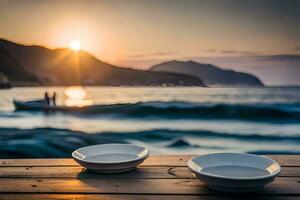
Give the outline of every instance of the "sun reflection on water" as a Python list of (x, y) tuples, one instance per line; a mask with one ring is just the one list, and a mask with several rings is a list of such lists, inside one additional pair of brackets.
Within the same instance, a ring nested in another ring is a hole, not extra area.
[(64, 104), (67, 106), (73, 107), (74, 106), (78, 107), (82, 107), (90, 105), (94, 104), (92, 103), (94, 102), (90, 99), (87, 99), (87, 93), (85, 89), (81, 86), (71, 86), (73, 87), (68, 87), (64, 90), (64, 94), (66, 98)]

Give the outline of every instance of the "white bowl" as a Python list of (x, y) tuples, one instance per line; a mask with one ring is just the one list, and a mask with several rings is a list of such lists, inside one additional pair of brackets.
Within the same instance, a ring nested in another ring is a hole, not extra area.
[(280, 165), (272, 159), (262, 156), (248, 154), (234, 153), (216, 153), (214, 154), (208, 154), (200, 156), (195, 157), (188, 161), (188, 166), (195, 174), (198, 178), (205, 183), (210, 188), (221, 191), (230, 192), (249, 192), (256, 191), (261, 189), (267, 184), (273, 181), (276, 176), (280, 173), (281, 169)]
[(146, 159), (149, 155), (149, 150), (146, 148), (134, 145), (128, 144), (102, 144), (100, 145), (94, 145), (81, 148), (78, 149), (72, 153), (72, 156), (75, 160), (77, 162), (84, 167), (92, 171), (102, 173), (117, 173), (122, 172), (129, 171), (134, 169)]

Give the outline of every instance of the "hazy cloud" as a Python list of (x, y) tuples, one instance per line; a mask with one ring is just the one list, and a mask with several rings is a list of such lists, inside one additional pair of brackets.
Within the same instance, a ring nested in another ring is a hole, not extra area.
[(263, 60), (276, 61), (281, 61), (296, 62), (300, 62), (300, 55), (290, 54), (281, 54), (277, 55), (268, 55), (256, 56), (255, 58), (259, 60)]
[(174, 52), (155, 52), (153, 53), (138, 53), (130, 54), (129, 57), (135, 59), (146, 59), (156, 57), (165, 57), (174, 56), (178, 53)]
[(209, 49), (204, 52), (206, 52), (210, 53), (217, 52), (217, 50), (215, 49)]
[(251, 51), (245, 51), (231, 50), (226, 50), (224, 51), (220, 51), (220, 53), (224, 54), (228, 54), (243, 55), (260, 55), (260, 53)]
[(214, 56), (210, 57), (200, 56), (190, 57), (186, 57), (183, 59), (200, 60), (210, 60), (229, 61), (241, 61), (245, 62), (252, 61), (263, 61), (282, 62), (291, 62), (289, 63), (295, 62), (299, 62), (299, 68), (300, 66), (300, 54), (283, 54), (263, 55), (257, 55), (253, 54), (255, 55), (244, 55), (234, 56), (236, 55), (228, 56)]
[(250, 55), (248, 56), (257, 55), (262, 55), (258, 52), (251, 51), (247, 51), (231, 50), (223, 50), (213, 49), (209, 49), (204, 52), (209, 53), (215, 53), (219, 54), (234, 55), (238, 55), (245, 56)]

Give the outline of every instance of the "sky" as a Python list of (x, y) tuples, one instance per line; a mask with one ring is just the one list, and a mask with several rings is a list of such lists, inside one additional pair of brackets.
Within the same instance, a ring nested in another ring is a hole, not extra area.
[(300, 85), (300, 1), (296, 0), (80, 0), (0, 0), (0, 37), (20, 43), (31, 45), (41, 45), (51, 48), (68, 47), (72, 40), (80, 41), (82, 49), (91, 53), (102, 60), (116, 65), (142, 69), (148, 69), (151, 65), (170, 60), (192, 60), (219, 65), (224, 68), (252, 73), (259, 77), (266, 85)]

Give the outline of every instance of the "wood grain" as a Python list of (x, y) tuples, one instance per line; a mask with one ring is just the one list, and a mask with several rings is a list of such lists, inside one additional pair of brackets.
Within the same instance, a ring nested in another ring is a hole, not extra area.
[(49, 199), (56, 200), (110, 200), (166, 200), (183, 200), (181, 199), (188, 200), (242, 200), (240, 199), (247, 200), (299, 200), (299, 197), (287, 196), (265, 196), (252, 194), (242, 195), (226, 195), (214, 196), (184, 195), (110, 195), (88, 194), (0, 194), (0, 200), (45, 200)]
[[(53, 179), (33, 179), (19, 178), (15, 179), (7, 178), (0, 178), (0, 192), (3, 193), (88, 193), (111, 194), (183, 194), (187, 195), (192, 194), (214, 194), (204, 186), (204, 184), (196, 179), (117, 179)], [(300, 195), (300, 178), (288, 178), (278, 177), (275, 182), (271, 183), (261, 192), (262, 194), (283, 195)]]
[[(31, 166), (62, 166), (60, 167), (67, 166), (65, 167), (74, 166), (78, 166), (78, 164), (72, 159), (0, 159), (0, 167), (11, 166), (26, 166), (24, 167)], [(152, 167), (159, 166), (171, 166), (169, 167), (183, 166), (181, 167), (187, 166), (187, 161), (194, 156), (190, 155), (165, 155), (163, 156), (152, 156), (147, 159), (142, 165), (143, 166), (154, 166)], [(300, 166), (300, 159), (298, 155), (267, 155), (277, 161), (278, 161), (281, 166), (285, 166), (294, 167)]]
[(294, 155), (274, 155), (270, 156), (281, 164), (283, 170), (279, 177), (272, 183), (266, 186), (263, 191), (251, 194), (232, 195), (216, 192), (208, 189), (204, 184), (194, 177), (193, 173), (187, 168), (186, 163), (193, 156), (187, 155), (182, 156), (152, 156), (143, 163), (137, 170), (130, 172), (110, 175), (96, 174), (87, 171), (71, 159), (14, 159), (0, 160), (0, 200), (12, 199), (21, 200), (49, 199), (66, 200), (74, 199), (81, 200), (87, 199), (114, 200), (118, 199), (123, 200), (136, 199), (145, 200), (164, 199), (177, 200), (181, 199), (192, 200), (208, 200), (251, 199), (293, 200), (300, 199), (300, 156)]
[[(192, 172), (186, 167), (144, 167), (142, 166), (133, 171), (124, 173), (116, 174), (99, 174), (91, 172), (82, 167), (77, 166), (63, 167), (53, 166), (55, 167), (47, 167), (0, 167), (0, 178), (57, 178), (75, 178), (79, 177), (84, 178), (114, 179), (192, 179), (196, 178)], [(300, 167), (283, 167), (279, 177), (300, 177)]]

